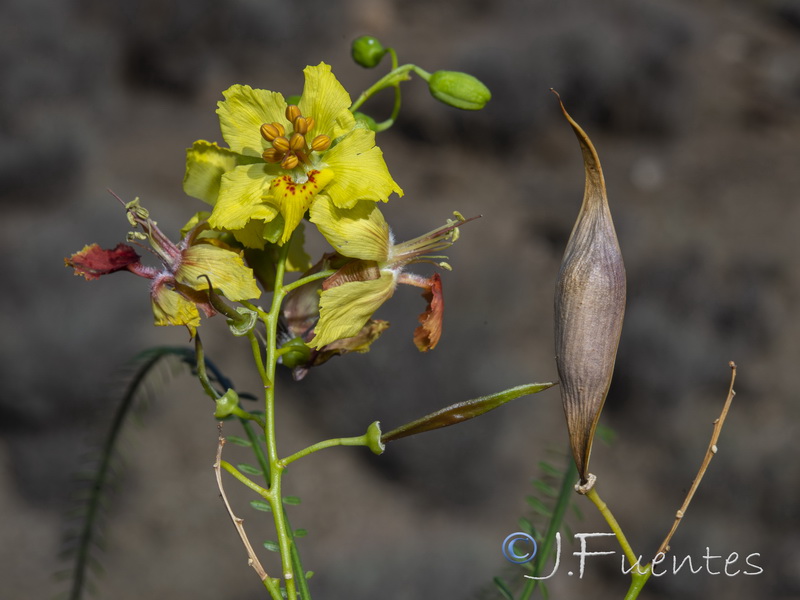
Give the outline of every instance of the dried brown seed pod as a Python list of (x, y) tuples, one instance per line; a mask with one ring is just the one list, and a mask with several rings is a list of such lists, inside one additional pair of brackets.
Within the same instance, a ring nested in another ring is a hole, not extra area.
[(586, 178), (583, 202), (565, 251), (556, 284), (555, 303), (555, 339), (556, 361), (561, 383), (560, 387), (572, 451), (582, 483), (588, 480), (588, 467), (594, 433), (611, 381), (624, 316), (626, 292), (625, 270), (607, 199), (604, 178), (595, 148), (583, 130), (569, 115), (561, 102), (562, 111), (578, 138), (583, 155)]

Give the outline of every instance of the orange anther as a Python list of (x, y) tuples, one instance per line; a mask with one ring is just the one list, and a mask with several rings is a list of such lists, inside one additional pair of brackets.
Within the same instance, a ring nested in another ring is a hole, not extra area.
[(305, 148), (305, 137), (299, 133), (295, 132), (291, 137), (289, 141), (289, 146), (292, 151), (296, 151), (301, 150)]
[(328, 136), (324, 135), (318, 135), (312, 140), (310, 148), (315, 151), (320, 152), (327, 150), (331, 145), (331, 140)]
[(274, 148), (280, 152), (284, 153), (288, 151), (290, 147), (289, 141), (285, 136), (280, 136), (275, 138), (272, 143)]
[(290, 105), (286, 107), (285, 115), (287, 119), (290, 123), (294, 123), (297, 118), (302, 116), (300, 109), (297, 105)]
[(281, 162), (281, 167), (287, 170), (295, 169), (299, 163), (299, 159), (293, 154), (287, 154)]

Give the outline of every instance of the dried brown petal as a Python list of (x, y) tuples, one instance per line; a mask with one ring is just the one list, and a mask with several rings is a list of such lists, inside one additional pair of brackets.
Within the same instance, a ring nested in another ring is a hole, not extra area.
[(112, 249), (103, 249), (96, 244), (87, 245), (80, 251), (65, 259), (65, 265), (74, 268), (74, 274), (82, 276), (88, 280), (98, 279), (100, 276), (126, 269), (131, 265), (139, 264), (140, 257), (131, 246), (121, 243)]

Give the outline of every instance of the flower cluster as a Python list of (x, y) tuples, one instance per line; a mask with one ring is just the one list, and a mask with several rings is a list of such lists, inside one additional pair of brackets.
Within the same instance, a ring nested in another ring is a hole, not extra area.
[[(442, 227), (411, 241), (396, 244), (377, 203), (386, 202), (391, 194), (403, 194), (389, 172), (373, 131), (364, 120), (354, 117), (350, 96), (325, 63), (305, 68), (304, 91), (295, 105), (278, 93), (237, 84), (225, 91), (217, 109), (225, 147), (202, 139), (187, 150), (184, 192), (211, 205), (210, 211), (200, 211), (187, 223), (181, 242), (170, 242), (136, 200), (125, 206), (134, 231), (128, 241), (148, 241), (161, 266), (144, 266), (133, 246), (124, 243), (109, 251), (92, 244), (65, 260), (76, 272), (89, 280), (124, 269), (148, 279), (156, 325), (185, 325), (194, 337), (202, 313), (209, 316), (229, 308), (226, 302), (255, 301), (273, 286), (279, 255), (286, 261), (280, 268), (302, 271), (309, 281), (286, 294), (281, 308), (279, 344), (302, 344), (304, 352), (282, 354), (283, 363), (294, 368), (296, 378), (338, 353), (366, 351), (389, 324), (371, 317), (401, 282), (421, 288), (428, 304), (413, 338), (421, 352), (435, 347), (441, 335), (443, 304), (440, 275), (424, 277), (406, 271), (411, 263), (431, 262), (450, 269), (438, 254), (458, 238), (458, 227), (466, 221), (459, 215)], [(304, 218), (314, 225), (334, 248), (312, 267), (304, 251), (302, 230)]]

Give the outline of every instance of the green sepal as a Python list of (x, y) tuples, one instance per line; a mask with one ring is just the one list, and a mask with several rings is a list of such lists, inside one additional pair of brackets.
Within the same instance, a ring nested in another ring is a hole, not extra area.
[(256, 312), (245, 307), (240, 306), (235, 308), (240, 317), (236, 319), (228, 318), (227, 323), (232, 334), (239, 337), (246, 335), (254, 328), (258, 320), (258, 315)]
[(369, 426), (365, 436), (367, 441), (367, 445), (374, 454), (379, 455), (383, 453), (385, 449), (385, 446), (381, 438), (380, 421), (375, 421)]
[(556, 385), (552, 382), (522, 385), (494, 394), (466, 401), (452, 405), (413, 421), (382, 435), (381, 439), (384, 443), (405, 437), (449, 426), (477, 417), (521, 396), (537, 393)]
[(230, 416), (239, 405), (239, 395), (232, 389), (228, 389), (223, 395), (216, 399), (216, 408), (213, 416), (218, 419), (222, 419)]
[(432, 95), (438, 100), (448, 105), (464, 110), (481, 110), (491, 98), (491, 92), (482, 82), (473, 76), (466, 73), (453, 71), (435, 71), (428, 80), (429, 89)]

